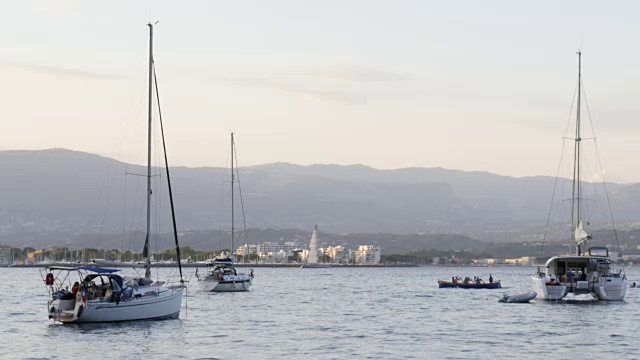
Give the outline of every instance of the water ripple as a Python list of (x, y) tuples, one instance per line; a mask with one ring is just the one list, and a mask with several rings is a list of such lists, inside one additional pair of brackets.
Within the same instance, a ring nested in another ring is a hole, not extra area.
[[(518, 357), (524, 359), (555, 357), (572, 357), (579, 352), (602, 358), (632, 358), (640, 309), (640, 289), (629, 289), (627, 301), (619, 303), (595, 303), (533, 302), (529, 304), (504, 304), (497, 301), (503, 293), (529, 291), (531, 268), (491, 268), (491, 274), (510, 287), (501, 291), (482, 290), (438, 289), (435, 280), (462, 274), (466, 276), (485, 276), (486, 268), (425, 268), (304, 269), (284, 268), (256, 268), (254, 285), (249, 293), (225, 294), (202, 293), (194, 286), (189, 291), (188, 308), (183, 308), (180, 320), (115, 324), (53, 325), (46, 316), (46, 295), (38, 269), (0, 269), (0, 277), (16, 281), (0, 283), (0, 293), (8, 295), (0, 308), (0, 318), (11, 319), (0, 323), (0, 354), (5, 358), (48, 359), (97, 356), (94, 349), (109, 344), (108, 354), (125, 360), (146, 357), (161, 359), (185, 358), (202, 359), (291, 358), (334, 359), (356, 358), (413, 359), (436, 358), (441, 359)], [(640, 278), (640, 268), (632, 268), (627, 275), (633, 279)], [(586, 343), (585, 339), (601, 339)]]

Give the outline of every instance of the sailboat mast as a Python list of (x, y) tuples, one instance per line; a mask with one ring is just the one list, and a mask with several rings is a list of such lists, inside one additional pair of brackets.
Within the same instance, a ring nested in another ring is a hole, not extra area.
[[(581, 112), (581, 51), (577, 51), (579, 64), (578, 69), (578, 89), (577, 102), (576, 125), (575, 135), (574, 158), (574, 166), (572, 198), (572, 223), (570, 240), (575, 230), (580, 224), (580, 209), (581, 189), (580, 162), (581, 158), (580, 154), (581, 132), (581, 118), (580, 120)], [(576, 254), (579, 255), (580, 250), (578, 244), (576, 244)]]
[(234, 134), (232, 131), (231, 136), (231, 250), (231, 255), (233, 254), (234, 248), (234, 179), (235, 181), (234, 172), (234, 153), (235, 149), (234, 142)]
[(149, 59), (148, 92), (148, 146), (147, 179), (147, 199), (146, 234), (145, 247), (147, 247), (147, 258), (145, 268), (145, 277), (150, 278), (150, 258), (148, 249), (149, 245), (150, 235), (151, 207), (151, 197), (152, 193), (151, 188), (151, 152), (152, 130), (152, 110), (153, 88), (152, 84), (153, 80), (153, 25), (149, 22)]

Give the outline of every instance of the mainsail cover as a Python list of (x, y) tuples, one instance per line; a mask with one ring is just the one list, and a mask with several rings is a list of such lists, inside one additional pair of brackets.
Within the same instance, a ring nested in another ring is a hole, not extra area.
[(314, 228), (311, 238), (307, 260), (308, 265), (309, 264), (316, 264), (317, 262), (317, 224)]
[(577, 244), (580, 245), (584, 243), (588, 240), (592, 238), (591, 237), (583, 228), (583, 224), (584, 223), (580, 222), (578, 228), (577, 226), (574, 232), (574, 237), (576, 241)]
[(147, 234), (144, 245), (142, 253), (142, 257), (145, 258), (149, 257), (149, 239), (148, 234)]

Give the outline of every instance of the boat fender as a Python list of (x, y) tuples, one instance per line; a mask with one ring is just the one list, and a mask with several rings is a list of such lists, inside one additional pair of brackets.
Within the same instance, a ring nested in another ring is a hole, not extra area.
[(49, 311), (51, 313), (55, 313), (55, 308), (56, 307), (52, 306)]
[(85, 306), (81, 305), (78, 307), (77, 314), (77, 318), (81, 317), (82, 313), (83, 313), (84, 307)]
[(46, 276), (45, 281), (46, 285), (53, 285), (54, 283), (54, 277), (52, 273), (47, 273)]

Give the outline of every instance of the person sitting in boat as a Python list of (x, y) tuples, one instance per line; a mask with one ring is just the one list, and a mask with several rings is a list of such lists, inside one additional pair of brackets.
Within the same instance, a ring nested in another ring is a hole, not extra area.
[(76, 281), (73, 285), (72, 287), (71, 294), (76, 295), (79, 289), (79, 282)]

